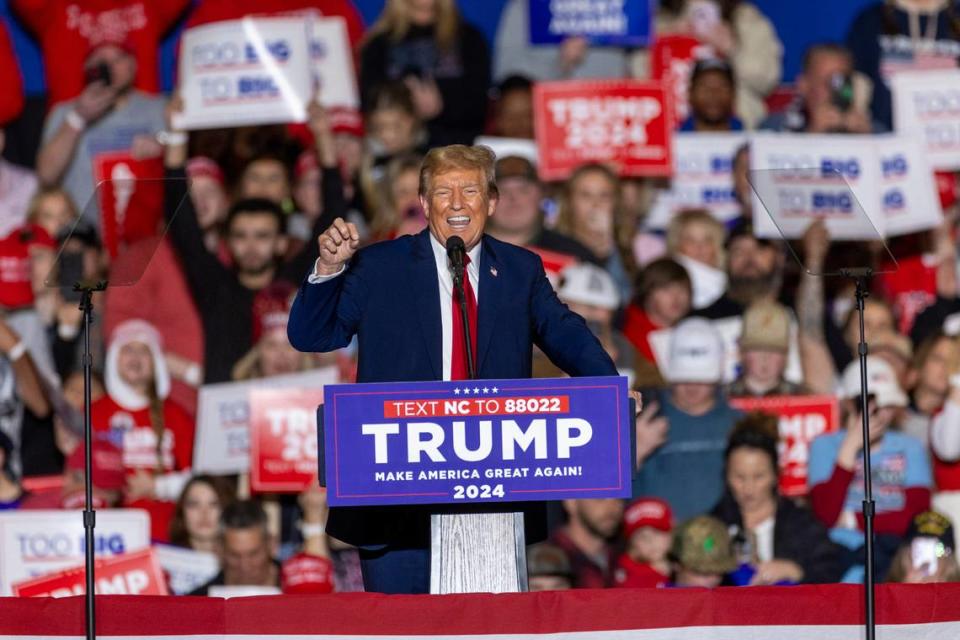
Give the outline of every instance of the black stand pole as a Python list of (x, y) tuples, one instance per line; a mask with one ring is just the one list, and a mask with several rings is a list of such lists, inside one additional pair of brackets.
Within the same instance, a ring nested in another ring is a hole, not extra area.
[(867, 280), (872, 276), (872, 268), (841, 270), (841, 275), (852, 278), (856, 285), (856, 306), (859, 316), (859, 335), (858, 352), (860, 367), (860, 382), (861, 386), (860, 407), (862, 416), (863, 446), (864, 498), (862, 505), (864, 520), (865, 578), (865, 640), (875, 640), (875, 589), (876, 585), (875, 568), (874, 527), (875, 504), (873, 500), (869, 427), (869, 409), (867, 367), (868, 346), (865, 340), (864, 317), (865, 298), (870, 294), (866, 289)]
[(459, 297), (460, 305), (459, 303), (464, 333), (464, 340), (467, 368), (468, 379), (476, 379), (476, 372), (474, 362), (474, 355), (472, 350), (470, 326), (463, 283), (463, 279), (468, 276), (465, 265), (462, 270), (453, 269), (454, 295)]
[(96, 515), (93, 506), (91, 402), (92, 368), (92, 356), (90, 350), (90, 333), (93, 313), (92, 294), (106, 289), (107, 282), (101, 281), (93, 285), (78, 283), (74, 285), (74, 290), (81, 293), (80, 308), (82, 312), (84, 339), (84, 350), (82, 360), (84, 387), (85, 504), (83, 515), (85, 534), (85, 619), (87, 640), (96, 640), (95, 611), (95, 540), (94, 535)]

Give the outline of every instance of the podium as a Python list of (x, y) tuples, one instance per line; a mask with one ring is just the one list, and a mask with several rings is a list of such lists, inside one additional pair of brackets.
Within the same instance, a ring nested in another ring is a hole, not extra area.
[(589, 498), (629, 498), (635, 462), (634, 412), (625, 377), (593, 377), (585, 378), (448, 381), (330, 385), (325, 388), (323, 405), (318, 412), (318, 461), (331, 508), (357, 506), (436, 505), (431, 518), (431, 593), (514, 592), (527, 590), (524, 518), (517, 503)]

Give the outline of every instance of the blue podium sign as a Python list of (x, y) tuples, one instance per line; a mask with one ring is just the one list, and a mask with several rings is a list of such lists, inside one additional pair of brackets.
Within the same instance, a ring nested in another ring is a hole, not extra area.
[(625, 377), (590, 377), (578, 378), (326, 385), (322, 442), (328, 501), (331, 506), (504, 502), (583, 498), (630, 497), (632, 468), (632, 421)]
[(593, 45), (634, 47), (647, 46), (651, 39), (651, 22), (655, 8), (654, 0), (529, 0), (530, 44), (559, 44), (564, 38), (572, 36), (585, 36)]

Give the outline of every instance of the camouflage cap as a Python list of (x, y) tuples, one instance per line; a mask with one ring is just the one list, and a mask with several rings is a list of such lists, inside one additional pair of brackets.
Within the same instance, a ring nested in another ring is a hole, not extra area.
[(530, 546), (527, 550), (527, 557), (528, 575), (532, 577), (537, 576), (553, 576), (562, 577), (572, 580), (574, 576), (568, 557), (561, 548), (545, 542)]
[(737, 563), (729, 533), (725, 524), (716, 518), (704, 515), (696, 517), (684, 523), (675, 531), (671, 553), (672, 558), (686, 569), (694, 572), (708, 574), (721, 574), (728, 573), (736, 569)]

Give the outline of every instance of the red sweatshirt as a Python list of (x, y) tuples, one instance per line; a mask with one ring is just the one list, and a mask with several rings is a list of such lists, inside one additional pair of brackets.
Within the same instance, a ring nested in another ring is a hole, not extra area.
[(45, 62), (46, 77), (51, 106), (75, 97), (84, 89), (84, 75), (83, 64), (92, 47), (105, 42), (122, 43), (134, 53), (138, 64), (135, 86), (143, 91), (155, 93), (159, 90), (158, 52), (161, 39), (188, 5), (190, 0), (10, 0), (13, 10), (39, 40)]
[[(158, 457), (156, 435), (151, 424), (149, 408), (131, 412), (124, 409), (108, 396), (104, 396), (93, 404), (91, 408), (93, 430), (106, 434), (121, 447), (124, 469), (131, 475), (138, 469), (159, 473), (188, 469), (191, 465), (194, 434), (194, 421), (177, 405), (171, 401), (164, 401), (163, 408), (165, 426), (161, 451)], [(142, 498), (124, 502), (125, 507), (146, 509), (151, 515), (151, 536), (153, 540), (164, 542), (169, 541), (169, 528), (175, 506), (173, 502)]]
[(623, 334), (644, 358), (650, 362), (656, 364), (656, 359), (648, 339), (651, 332), (662, 328), (651, 321), (644, 310), (634, 304), (629, 304), (625, 311)]
[[(832, 474), (828, 481), (815, 485), (811, 490), (811, 506), (816, 516), (828, 527), (834, 526), (843, 510), (849, 487), (854, 477), (854, 472), (835, 465)], [(905, 534), (913, 518), (918, 514), (930, 508), (931, 493), (928, 487), (913, 486), (902, 488), (905, 500), (902, 509), (876, 513), (874, 521), (875, 532), (879, 534), (890, 534), (901, 536)], [(862, 512), (858, 511), (856, 515), (857, 525), (861, 531), (864, 526)]]

